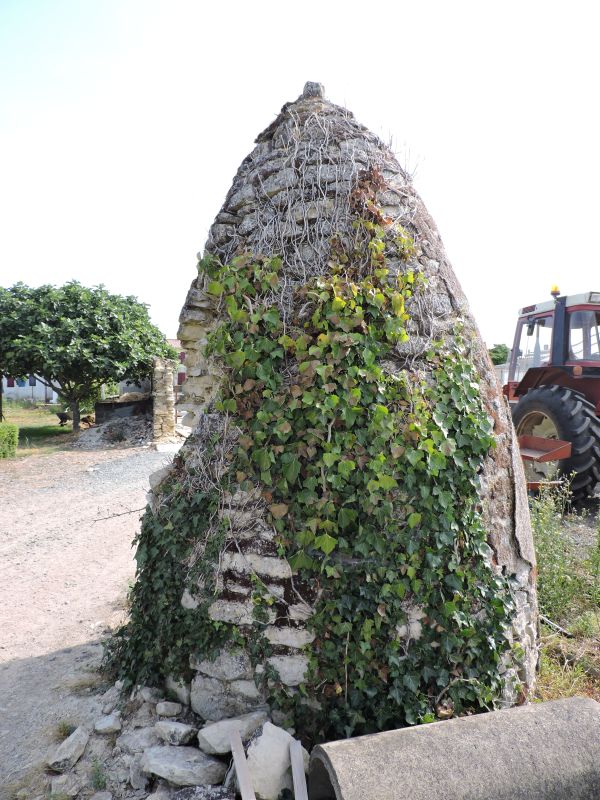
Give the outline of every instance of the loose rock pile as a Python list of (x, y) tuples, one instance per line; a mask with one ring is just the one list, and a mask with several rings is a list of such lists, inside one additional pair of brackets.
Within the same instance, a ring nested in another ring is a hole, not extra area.
[[(166, 698), (161, 690), (141, 686), (127, 698), (122, 693), (122, 684), (118, 682), (99, 699), (103, 714), (96, 720), (92, 731), (80, 726), (49, 753), (46, 762), (51, 775), (50, 782), (51, 796), (65, 798), (89, 798), (99, 800), (234, 800), (237, 786), (231, 757), (230, 734), (237, 729), (244, 744), (254, 787), (258, 800), (277, 800), (281, 792), (292, 787), (289, 746), (293, 739), (291, 733), (272, 723), (269, 709), (263, 705), (236, 717), (210, 719), (198, 712), (194, 692), (183, 684), (171, 684), (171, 696), (179, 698), (177, 702)], [(222, 657), (215, 667), (222, 672), (240, 663), (240, 654), (232, 651), (227, 664)], [(309, 755), (304, 750), (306, 768)]]
[(153, 441), (153, 428), (151, 420), (141, 416), (129, 417), (112, 419), (103, 424), (82, 431), (74, 447), (85, 450), (106, 449), (121, 447), (140, 447)]

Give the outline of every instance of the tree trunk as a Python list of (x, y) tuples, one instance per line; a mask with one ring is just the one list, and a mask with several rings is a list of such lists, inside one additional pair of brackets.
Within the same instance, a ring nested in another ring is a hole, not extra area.
[(0, 421), (1, 423), (4, 419), (3, 408), (3, 377), (4, 377), (0, 372)]
[(72, 428), (74, 432), (80, 431), (80, 406), (79, 401), (70, 401), (70, 407), (73, 418), (73, 424)]

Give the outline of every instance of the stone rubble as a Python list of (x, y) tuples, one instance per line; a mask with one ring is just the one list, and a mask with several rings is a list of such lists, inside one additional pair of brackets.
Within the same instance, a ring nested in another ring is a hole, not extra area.
[(116, 748), (125, 753), (130, 754), (140, 753), (147, 748), (155, 745), (159, 743), (159, 738), (153, 726), (152, 728), (139, 728), (123, 734), (116, 740)]
[(78, 776), (74, 774), (62, 774), (51, 778), (51, 794), (59, 796), (61, 795), (65, 795), (72, 798), (76, 797), (82, 788), (82, 782)]
[(211, 785), (220, 783), (226, 775), (226, 765), (220, 761), (192, 747), (175, 747), (166, 745), (153, 747), (144, 751), (141, 761), (141, 771), (162, 778), (178, 786), (190, 786), (207, 784)]
[(198, 733), (199, 746), (205, 753), (213, 755), (223, 755), (231, 752), (230, 735), (234, 730), (239, 731), (242, 741), (246, 742), (258, 728), (268, 720), (268, 712), (261, 710), (235, 718), (226, 719), (204, 726)]
[(84, 450), (106, 449), (128, 447), (137, 447), (151, 444), (152, 438), (152, 422), (144, 416), (132, 416), (109, 420), (105, 423), (82, 430), (73, 447)]
[(174, 717), (178, 715), (182, 712), (182, 704), (180, 703), (169, 701), (162, 701), (157, 703), (156, 709), (156, 713), (160, 716), (167, 717)]
[[(286, 731), (269, 722), (265, 722), (261, 735), (252, 741), (248, 748), (247, 759), (253, 787), (257, 796), (264, 800), (277, 800), (284, 789), (292, 790), (293, 784), (291, 774), (291, 767), (289, 747), (294, 738)], [(305, 761), (309, 760), (308, 755), (304, 750)]]
[(94, 732), (101, 734), (111, 734), (119, 732), (122, 728), (121, 721), (117, 713), (112, 713), (102, 717), (95, 722), (94, 727)]
[[(275, 800), (281, 790), (292, 786), (289, 759), (290, 733), (272, 722), (273, 717), (285, 724), (284, 716), (271, 711), (264, 703), (246, 713), (229, 714), (222, 718), (198, 714), (191, 705), (171, 700), (173, 688), (139, 687), (128, 695), (122, 693), (122, 685), (118, 683), (98, 697), (98, 708), (112, 707), (112, 711), (97, 720), (91, 735), (82, 726), (53, 750), (47, 762), (54, 772), (62, 773), (48, 778), (48, 790), (54, 795), (75, 800), (229, 800), (235, 800), (235, 772), (231, 756), (230, 735), (234, 729), (238, 731), (246, 749), (258, 800)], [(198, 679), (228, 687), (229, 698), (254, 703), (260, 694), (252, 678), (253, 670), (247, 653), (239, 647), (225, 648), (213, 661), (197, 656), (191, 659)], [(166, 681), (177, 689), (181, 698), (195, 696), (182, 681)], [(102, 776), (106, 788), (93, 792), (93, 774)], [(108, 733), (119, 722), (121, 729)]]
[(197, 733), (197, 729), (190, 725), (170, 720), (161, 720), (155, 724), (155, 730), (161, 740), (171, 745), (177, 746), (189, 743)]
[(233, 791), (221, 786), (197, 786), (195, 787), (188, 787), (177, 791), (171, 796), (171, 800), (235, 800), (236, 795)]
[(81, 757), (84, 752), (89, 739), (89, 733), (83, 727), (78, 727), (75, 731), (60, 744), (49, 756), (47, 760), (47, 764), (50, 769), (55, 772), (65, 772), (71, 769)]

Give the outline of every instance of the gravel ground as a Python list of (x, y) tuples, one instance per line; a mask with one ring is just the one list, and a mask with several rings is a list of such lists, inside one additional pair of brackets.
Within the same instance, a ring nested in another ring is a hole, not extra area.
[(92, 720), (96, 710), (84, 687), (95, 679), (93, 670), (101, 658), (100, 637), (123, 619), (126, 593), (135, 571), (131, 543), (138, 530), (148, 484), (148, 476), (171, 460), (171, 455), (144, 448), (86, 452), (71, 450), (49, 455), (0, 462), (0, 798), (8, 797), (6, 785), (22, 778), (42, 761), (52, 741), (53, 729), (62, 718), (84, 723)]

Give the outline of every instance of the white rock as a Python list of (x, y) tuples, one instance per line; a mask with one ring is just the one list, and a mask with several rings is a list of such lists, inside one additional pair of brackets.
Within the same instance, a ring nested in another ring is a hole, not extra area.
[(187, 684), (181, 680), (176, 680), (170, 676), (166, 678), (165, 687), (168, 691), (172, 692), (183, 705), (189, 706), (190, 702), (190, 689), (189, 684)]
[(171, 791), (166, 785), (162, 785), (155, 789), (154, 792), (147, 797), (146, 800), (170, 800), (171, 796)]
[(149, 479), (150, 488), (154, 490), (160, 485), (171, 472), (171, 466), (169, 465), (158, 470), (150, 474)]
[(180, 703), (168, 701), (162, 701), (158, 703), (157, 702), (156, 711), (159, 716), (172, 717), (179, 715), (182, 711), (182, 706)]
[(228, 789), (222, 786), (196, 786), (178, 790), (173, 796), (171, 800), (235, 800), (236, 796), (234, 791)]
[(112, 734), (120, 731), (122, 727), (121, 721), (116, 713), (110, 714), (100, 718), (95, 722), (94, 727), (95, 732), (99, 734)]
[(116, 741), (116, 746), (126, 753), (133, 754), (141, 752), (147, 748), (158, 744), (159, 739), (154, 727), (149, 727), (145, 728), (140, 728), (121, 735)]
[(221, 650), (216, 658), (211, 661), (204, 659), (199, 661), (194, 656), (190, 660), (190, 664), (191, 668), (211, 677), (221, 680), (230, 681), (238, 679), (248, 679), (252, 678), (252, 669), (249, 656), (244, 650), (237, 648), (233, 649), (225, 649)]
[(210, 755), (221, 755), (231, 752), (230, 739), (230, 733), (238, 729), (242, 741), (247, 741), (250, 737), (267, 719), (267, 712), (260, 710), (235, 718), (222, 720), (203, 727), (198, 733), (199, 748)]
[(112, 794), (107, 791), (100, 791), (102, 792), (97, 792), (92, 795), (88, 800), (112, 800)]
[(191, 708), (204, 719), (215, 721), (248, 713), (265, 702), (252, 681), (235, 681), (230, 684), (198, 674), (191, 684)]
[(304, 621), (308, 619), (313, 613), (313, 609), (308, 604), (304, 603), (297, 603), (289, 606), (288, 611), (290, 618), (297, 621)]
[(132, 757), (129, 769), (129, 782), (132, 788), (136, 790), (145, 790), (148, 783), (148, 775), (141, 769), (141, 764), (143, 756), (142, 754), (137, 754)]
[(249, 744), (247, 755), (247, 760), (255, 793), (263, 800), (276, 800), (284, 789), (292, 790), (292, 782), (289, 751), (290, 744), (293, 740), (292, 736), (284, 730), (269, 722), (265, 722), (261, 735)]
[[(69, 797), (76, 797), (82, 787), (82, 783), (78, 776), (72, 773), (70, 774), (63, 774), (52, 778), (51, 783), (51, 795), (61, 796), (65, 795)], [(27, 793), (25, 797), (30, 797)]]
[(261, 694), (254, 681), (252, 680), (237, 680), (230, 683), (230, 690), (233, 694), (238, 695), (251, 701), (261, 701)]
[(285, 579), (291, 578), (292, 574), (291, 568), (289, 564), (286, 560), (280, 558), (263, 556), (253, 553), (246, 554), (227, 552), (222, 555), (221, 564), (223, 571), (230, 570), (245, 574), (251, 574), (255, 573), (264, 577)]
[(206, 784), (216, 784), (222, 781), (226, 772), (226, 766), (216, 759), (203, 753), (196, 748), (186, 747), (159, 746), (149, 748), (144, 752), (141, 763), (142, 770), (147, 773), (164, 779), (178, 786), (190, 786)]
[(113, 686), (104, 693), (100, 699), (102, 706), (102, 712), (107, 715), (111, 714), (115, 708), (119, 700), (120, 695), (120, 691), (117, 686)]
[(186, 587), (183, 591), (180, 602), (183, 608), (189, 610), (194, 610), (198, 608), (200, 604), (200, 600), (189, 591)]
[(180, 745), (189, 743), (196, 733), (197, 729), (192, 726), (182, 723), (169, 720), (162, 720), (155, 724), (156, 732), (160, 738), (167, 743), (173, 745)]
[[(252, 625), (254, 622), (254, 605), (251, 601), (241, 602), (222, 600), (217, 600), (208, 608), (209, 617), (214, 620), (227, 622), (238, 625)], [(275, 611), (269, 608), (268, 613), (268, 621), (273, 622), (275, 619)]]
[(146, 686), (141, 686), (136, 690), (135, 695), (135, 699), (141, 699), (145, 702), (151, 703), (155, 703), (159, 702), (162, 698), (162, 692), (158, 688)]
[(47, 764), (50, 769), (56, 772), (64, 772), (72, 768), (82, 755), (89, 740), (89, 734), (83, 727), (78, 727), (68, 738), (63, 741), (47, 759)]
[(152, 702), (143, 702), (142, 704), (129, 719), (130, 726), (133, 728), (142, 728), (152, 726), (155, 721), (155, 717), (156, 699)]
[(154, 791), (154, 792), (147, 797), (146, 800), (170, 800), (171, 796), (171, 791), (168, 786), (163, 784), (159, 786)]
[(276, 669), (279, 675), (280, 681), (288, 686), (296, 686), (300, 684), (304, 681), (306, 672), (308, 667), (308, 657), (301, 655), (294, 655), (292, 656), (272, 656), (267, 659), (268, 663)]
[(303, 628), (281, 627), (270, 626), (265, 629), (264, 633), (268, 641), (275, 645), (281, 645), (293, 648), (300, 648), (310, 643), (314, 640), (315, 634)]

